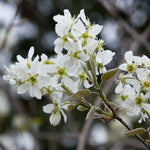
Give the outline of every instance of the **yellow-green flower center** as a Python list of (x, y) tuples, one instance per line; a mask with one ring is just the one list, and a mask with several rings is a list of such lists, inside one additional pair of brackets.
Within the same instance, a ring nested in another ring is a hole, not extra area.
[(149, 91), (150, 87), (150, 81), (147, 80), (143, 82), (141, 89), (148, 89)]
[(121, 95), (121, 98), (124, 102), (128, 97), (128, 95)]
[(86, 73), (82, 72), (83, 73), (78, 75), (79, 77), (82, 81), (83, 82), (86, 78), (85, 74)]
[(54, 108), (57, 108), (58, 106), (58, 104), (56, 100), (53, 102)]
[(45, 65), (50, 64), (48, 65), (55, 64), (49, 60), (44, 61), (42, 64)]
[(67, 74), (65, 70), (65, 67), (59, 68), (61, 67), (57, 67), (57, 72), (54, 74), (58, 74), (60, 78), (61, 80), (65, 74), (66, 76)]
[(136, 97), (135, 101), (137, 105), (141, 106), (141, 105), (143, 101), (142, 97), (141, 96), (140, 94), (139, 97)]
[(73, 54), (72, 52), (68, 55), (75, 58), (79, 59), (81, 58), (77, 55), (82, 51), (75, 51)]
[(30, 76), (27, 81), (31, 83), (33, 86), (37, 81), (37, 74), (33, 76), (29, 75)]
[(136, 69), (137, 67), (133, 64), (128, 64), (127, 66), (127, 70), (129, 73), (133, 73)]

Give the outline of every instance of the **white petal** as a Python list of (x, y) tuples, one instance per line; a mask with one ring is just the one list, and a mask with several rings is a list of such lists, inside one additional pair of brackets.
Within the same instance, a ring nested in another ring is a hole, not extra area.
[(33, 61), (32, 63), (31, 61), (31, 65), (30, 68), (31, 72), (33, 75), (38, 74), (39, 74), (41, 67), (41, 63), (38, 61)]
[(36, 96), (34, 95), (34, 91), (32, 87), (29, 88), (29, 93), (31, 97), (32, 97)]
[(43, 54), (41, 56), (41, 61), (43, 62), (47, 60), (48, 59), (47, 55)]
[(26, 92), (28, 90), (31, 85), (31, 84), (27, 82), (23, 84), (18, 87), (17, 90), (18, 94), (22, 94)]
[(25, 63), (25, 60), (22, 56), (18, 55), (17, 54), (17, 58), (18, 62), (21, 62)]
[(59, 21), (62, 21), (64, 17), (65, 16), (59, 14), (54, 16), (53, 15), (53, 19), (55, 22), (59, 22), (62, 23)]
[(56, 112), (51, 114), (50, 119), (50, 123), (54, 126), (58, 125), (60, 123), (61, 119), (61, 115), (59, 111)]
[(37, 84), (36, 83), (33, 87), (34, 91), (34, 94), (37, 99), (41, 99), (42, 95), (40, 90)]
[(144, 103), (143, 102), (142, 106), (150, 115), (150, 104)]
[(55, 48), (54, 49), (57, 54), (58, 54), (62, 53), (63, 47), (63, 41), (59, 38), (54, 41)]
[(67, 117), (65, 113), (64, 114), (63, 110), (60, 110), (64, 119), (65, 124), (67, 121)]
[(68, 18), (71, 18), (71, 15), (69, 10), (67, 9), (65, 9), (64, 12), (64, 16)]
[(120, 65), (119, 68), (120, 70), (127, 71), (127, 65), (128, 64), (124, 63)]
[(103, 27), (104, 26), (101, 26), (97, 24), (93, 26), (89, 29), (89, 36), (90, 34), (93, 38), (94, 37), (100, 33)]
[(12, 79), (10, 79), (9, 82), (11, 85), (15, 85), (16, 83), (16, 81)]
[(34, 47), (32, 46), (29, 50), (28, 54), (28, 58), (31, 59), (32, 59), (32, 57), (34, 53)]
[(133, 59), (133, 52), (131, 51), (129, 51), (125, 53), (125, 61), (126, 59), (127, 63), (131, 64), (129, 63), (132, 63)]
[(52, 104), (48, 104), (44, 106), (43, 107), (43, 112), (47, 113), (51, 113), (53, 111), (54, 107), (54, 105)]
[(85, 13), (83, 8), (80, 12), (80, 13), (77, 18), (81, 18), (83, 22), (87, 25), (89, 24), (89, 22), (86, 18)]
[(86, 61), (90, 59), (88, 58), (90, 58), (88, 54), (86, 54), (83, 52), (79, 53), (78, 55), (82, 61)]
[(77, 38), (82, 35), (85, 31), (85, 27), (83, 23), (82, 24), (81, 20), (78, 20), (76, 24), (73, 25), (71, 31), (72, 35), (76, 38), (77, 36)]
[(126, 82), (132, 85), (136, 92), (139, 93), (141, 87), (140, 82), (136, 79), (126, 79)]
[(67, 34), (68, 34), (70, 27), (66, 26), (61, 25), (63, 24), (58, 24), (58, 22), (55, 26), (55, 30), (58, 36), (59, 35), (61, 37)]
[(147, 77), (148, 71), (144, 68), (137, 68), (136, 72), (138, 77), (138, 79), (143, 81), (143, 80), (147, 79)]
[(107, 50), (103, 51), (99, 51), (96, 57), (96, 61), (100, 63), (103, 63), (105, 65), (109, 63), (113, 58), (113, 57), (115, 54), (116, 53), (109, 51), (111, 50)]
[(133, 101), (136, 97), (138, 94), (138, 92), (136, 95), (135, 89), (134, 91), (134, 87), (133, 89), (129, 84), (126, 84), (123, 89), (122, 93), (125, 95), (128, 95), (128, 98)]
[(93, 86), (91, 83), (90, 85), (87, 79), (85, 79), (84, 83), (84, 87), (87, 88), (89, 88)]
[(115, 92), (116, 94), (120, 94), (122, 92), (123, 88), (122, 89), (123, 86), (121, 82), (119, 82), (119, 83), (115, 89)]

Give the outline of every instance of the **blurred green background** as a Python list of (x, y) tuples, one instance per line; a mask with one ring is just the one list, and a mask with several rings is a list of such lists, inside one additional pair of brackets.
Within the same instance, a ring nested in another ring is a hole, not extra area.
[[(59, 14), (63, 14), (63, 9), (69, 9), (72, 15), (77, 15), (81, 9), (85, 9), (86, 16), (88, 16), (91, 21), (104, 26), (102, 32), (98, 36), (106, 42), (105, 49), (113, 50), (116, 54), (113, 61), (106, 68), (113, 68), (118, 66), (123, 60), (124, 53), (129, 50), (133, 50), (135, 55), (140, 55), (144, 54), (150, 57), (150, 1), (148, 0), (0, 0), (0, 150), (140, 150), (145, 149), (143, 145), (133, 137), (127, 137), (123, 134), (127, 131), (117, 121), (105, 122), (99, 119), (90, 119), (85, 122), (86, 112), (80, 112), (75, 109), (71, 112), (67, 113), (68, 117), (68, 123), (66, 124), (62, 121), (60, 125), (56, 127), (51, 126), (49, 122), (49, 116), (42, 111), (42, 107), (48, 103), (48, 99), (45, 95), (42, 100), (36, 100), (35, 98), (31, 98), (28, 94), (18, 95), (16, 91), (15, 87), (10, 86), (7, 82), (3, 81), (2, 77), (6, 72), (3, 65), (9, 66), (12, 63), (16, 61), (16, 55), (20, 54), (25, 58), (31, 45), (35, 47), (35, 55), (45, 53), (50, 57), (54, 55), (54, 45), (53, 43), (57, 36), (55, 32), (55, 23), (52, 16)], [(113, 94), (115, 85), (114, 79), (110, 79), (103, 87), (104, 91), (110, 100), (119, 104), (120, 101), (118, 97)], [(131, 127), (148, 127), (150, 123), (149, 120), (148, 122), (141, 124), (136, 123), (138, 118), (128, 118), (123, 110), (122, 115)], [(100, 99), (92, 95), (88, 100), (96, 105), (99, 105)], [(143, 135), (142, 136), (147, 137), (147, 135)]]

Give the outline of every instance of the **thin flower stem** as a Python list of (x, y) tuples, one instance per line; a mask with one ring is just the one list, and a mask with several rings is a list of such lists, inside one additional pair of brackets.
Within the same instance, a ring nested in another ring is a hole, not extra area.
[[(127, 124), (115, 111), (108, 101), (105, 95), (101, 89), (99, 89), (99, 93), (101, 98), (102, 98), (103, 101), (112, 112), (113, 116), (112, 117), (117, 120), (130, 131), (131, 130), (133, 129), (127, 125)], [(138, 135), (135, 135), (135, 136), (140, 142), (144, 144), (147, 149), (150, 150), (150, 146), (146, 143), (142, 137)]]

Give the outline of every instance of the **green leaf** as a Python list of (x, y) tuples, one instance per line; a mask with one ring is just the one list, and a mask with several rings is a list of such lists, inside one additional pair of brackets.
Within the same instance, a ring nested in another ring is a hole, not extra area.
[(81, 105), (80, 105), (76, 108), (80, 111), (84, 111), (88, 110), (88, 108)]
[(137, 135), (135, 134), (140, 134), (145, 132), (147, 131), (143, 128), (138, 128), (134, 129), (126, 133), (125, 134), (125, 135), (132, 136)]
[(86, 89), (83, 89), (81, 90), (76, 93), (71, 95), (66, 101), (78, 100), (82, 100), (82, 97), (84, 97), (91, 94), (90, 90)]
[(88, 113), (87, 112), (86, 120), (87, 120), (92, 117), (95, 111), (95, 106), (92, 106)]
[(104, 83), (107, 79), (108, 80), (114, 76), (118, 71), (118, 68), (114, 68), (116, 69), (112, 69), (106, 72), (102, 75), (101, 79)]

